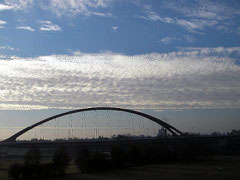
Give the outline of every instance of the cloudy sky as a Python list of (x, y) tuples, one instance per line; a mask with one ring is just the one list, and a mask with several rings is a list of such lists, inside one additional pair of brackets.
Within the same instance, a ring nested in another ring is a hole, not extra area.
[[(144, 0), (47, 0), (0, 0), (0, 110), (19, 110), (73, 109), (94, 106), (116, 106), (134, 109), (165, 110), (221, 109), (227, 110), (240, 109), (240, 2), (236, 0), (222, 1), (194, 0)], [(237, 125), (236, 120), (240, 114), (238, 110), (235, 113), (233, 126)]]

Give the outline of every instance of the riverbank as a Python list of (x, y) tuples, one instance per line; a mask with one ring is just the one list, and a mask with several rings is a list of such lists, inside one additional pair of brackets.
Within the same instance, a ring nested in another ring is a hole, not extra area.
[[(214, 180), (221, 180), (225, 179), (232, 180), (240, 179), (240, 173), (239, 169), (240, 165), (240, 156), (215, 156), (204, 162), (196, 163), (169, 163), (149, 165), (129, 168), (130, 169), (112, 171), (108, 172), (87, 174), (81, 173), (72, 162), (68, 170), (68, 174), (64, 177), (60, 179), (64, 180), (73, 180), (77, 179), (86, 180), (123, 180), (155, 180), (159, 179), (164, 180), (166, 179), (177, 180), (181, 179), (186, 180), (205, 180), (209, 179)], [(0, 168), (0, 180), (8, 180), (7, 167), (12, 163), (17, 162), (21, 162), (21, 159), (5, 159), (1, 161)], [(58, 179), (60, 178), (50, 178), (53, 179)]]

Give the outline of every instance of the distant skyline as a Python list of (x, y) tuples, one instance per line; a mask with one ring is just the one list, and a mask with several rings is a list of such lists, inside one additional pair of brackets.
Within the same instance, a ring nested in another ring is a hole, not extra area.
[[(162, 112), (179, 110), (185, 112), (197, 110), (204, 113), (206, 109), (212, 112), (228, 111), (230, 117), (227, 121), (234, 126), (240, 128), (240, 121), (239, 117), (240, 103), (240, 2), (236, 0), (221, 0), (217, 1), (203, 0), (106, 0), (24, 0), (1, 0), (0, 5), (0, 108), (1, 113), (14, 111), (18, 112), (23, 120), (25, 115), (19, 112), (29, 112), (25, 110), (36, 110), (47, 111), (51, 109), (63, 110), (97, 106), (113, 106), (127, 108)], [(220, 115), (213, 118), (210, 114), (206, 121), (216, 122)], [(0, 118), (0, 126), (7, 126), (6, 122)], [(199, 113), (195, 113), (193, 117), (200, 120)], [(173, 123), (178, 124), (175, 115)], [(225, 131), (223, 126), (221, 131)], [(16, 120), (16, 116), (12, 121)]]

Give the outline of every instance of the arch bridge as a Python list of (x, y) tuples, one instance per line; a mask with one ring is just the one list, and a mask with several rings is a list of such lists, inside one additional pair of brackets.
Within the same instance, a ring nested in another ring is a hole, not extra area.
[(27, 127), (8, 138), (3, 141), (4, 142), (15, 142), (18, 137), (30, 130), (45, 123), (60, 117), (72, 114), (78, 113), (80, 112), (105, 110), (125, 112), (138, 115), (148, 119), (158, 124), (163, 127), (174, 136), (183, 136), (183, 134), (181, 131), (167, 123), (157, 118), (145, 113), (133, 110), (121, 108), (113, 107), (93, 107), (89, 108), (86, 108), (68, 111), (68, 112), (58, 114), (45, 119), (36, 123), (32, 125)]

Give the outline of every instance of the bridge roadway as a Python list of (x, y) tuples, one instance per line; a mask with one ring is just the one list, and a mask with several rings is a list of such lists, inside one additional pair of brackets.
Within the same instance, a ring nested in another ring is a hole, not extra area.
[(0, 143), (0, 156), (23, 156), (27, 151), (33, 147), (36, 147), (40, 149), (44, 157), (45, 156), (52, 156), (56, 148), (60, 146), (66, 146), (73, 156), (78, 155), (80, 149), (87, 148), (91, 151), (99, 151), (103, 152), (110, 151), (113, 146), (127, 147), (159, 144), (159, 143), (164, 141), (164, 139), (155, 139), (151, 138), (149, 139), (138, 139), (116, 140), (112, 140), (108, 139), (100, 140), (82, 140), (76, 141), (78, 140), (58, 141), (38, 141), (34, 142), (28, 141), (4, 142)]
[(11, 156), (24, 156), (27, 151), (33, 147), (38, 147), (41, 151), (43, 156), (52, 156), (56, 148), (60, 146), (64, 146), (68, 148), (72, 155), (76, 157), (82, 148), (87, 148), (91, 151), (97, 151), (106, 152), (110, 151), (113, 146), (119, 146), (124, 148), (128, 148), (132, 146), (151, 146), (165, 144), (167, 143), (170, 147), (180, 143), (186, 142), (186, 140), (195, 140), (206, 141), (210, 144), (214, 146), (221, 146), (227, 144), (227, 136), (220, 136), (216, 137), (212, 136), (202, 136), (200, 137), (178, 137), (158, 138), (152, 138), (136, 139), (114, 140), (110, 139), (98, 140), (83, 140), (75, 141), (77, 140), (69, 141), (40, 141), (32, 142), (27, 141), (7, 142), (0, 142), (0, 157)]

